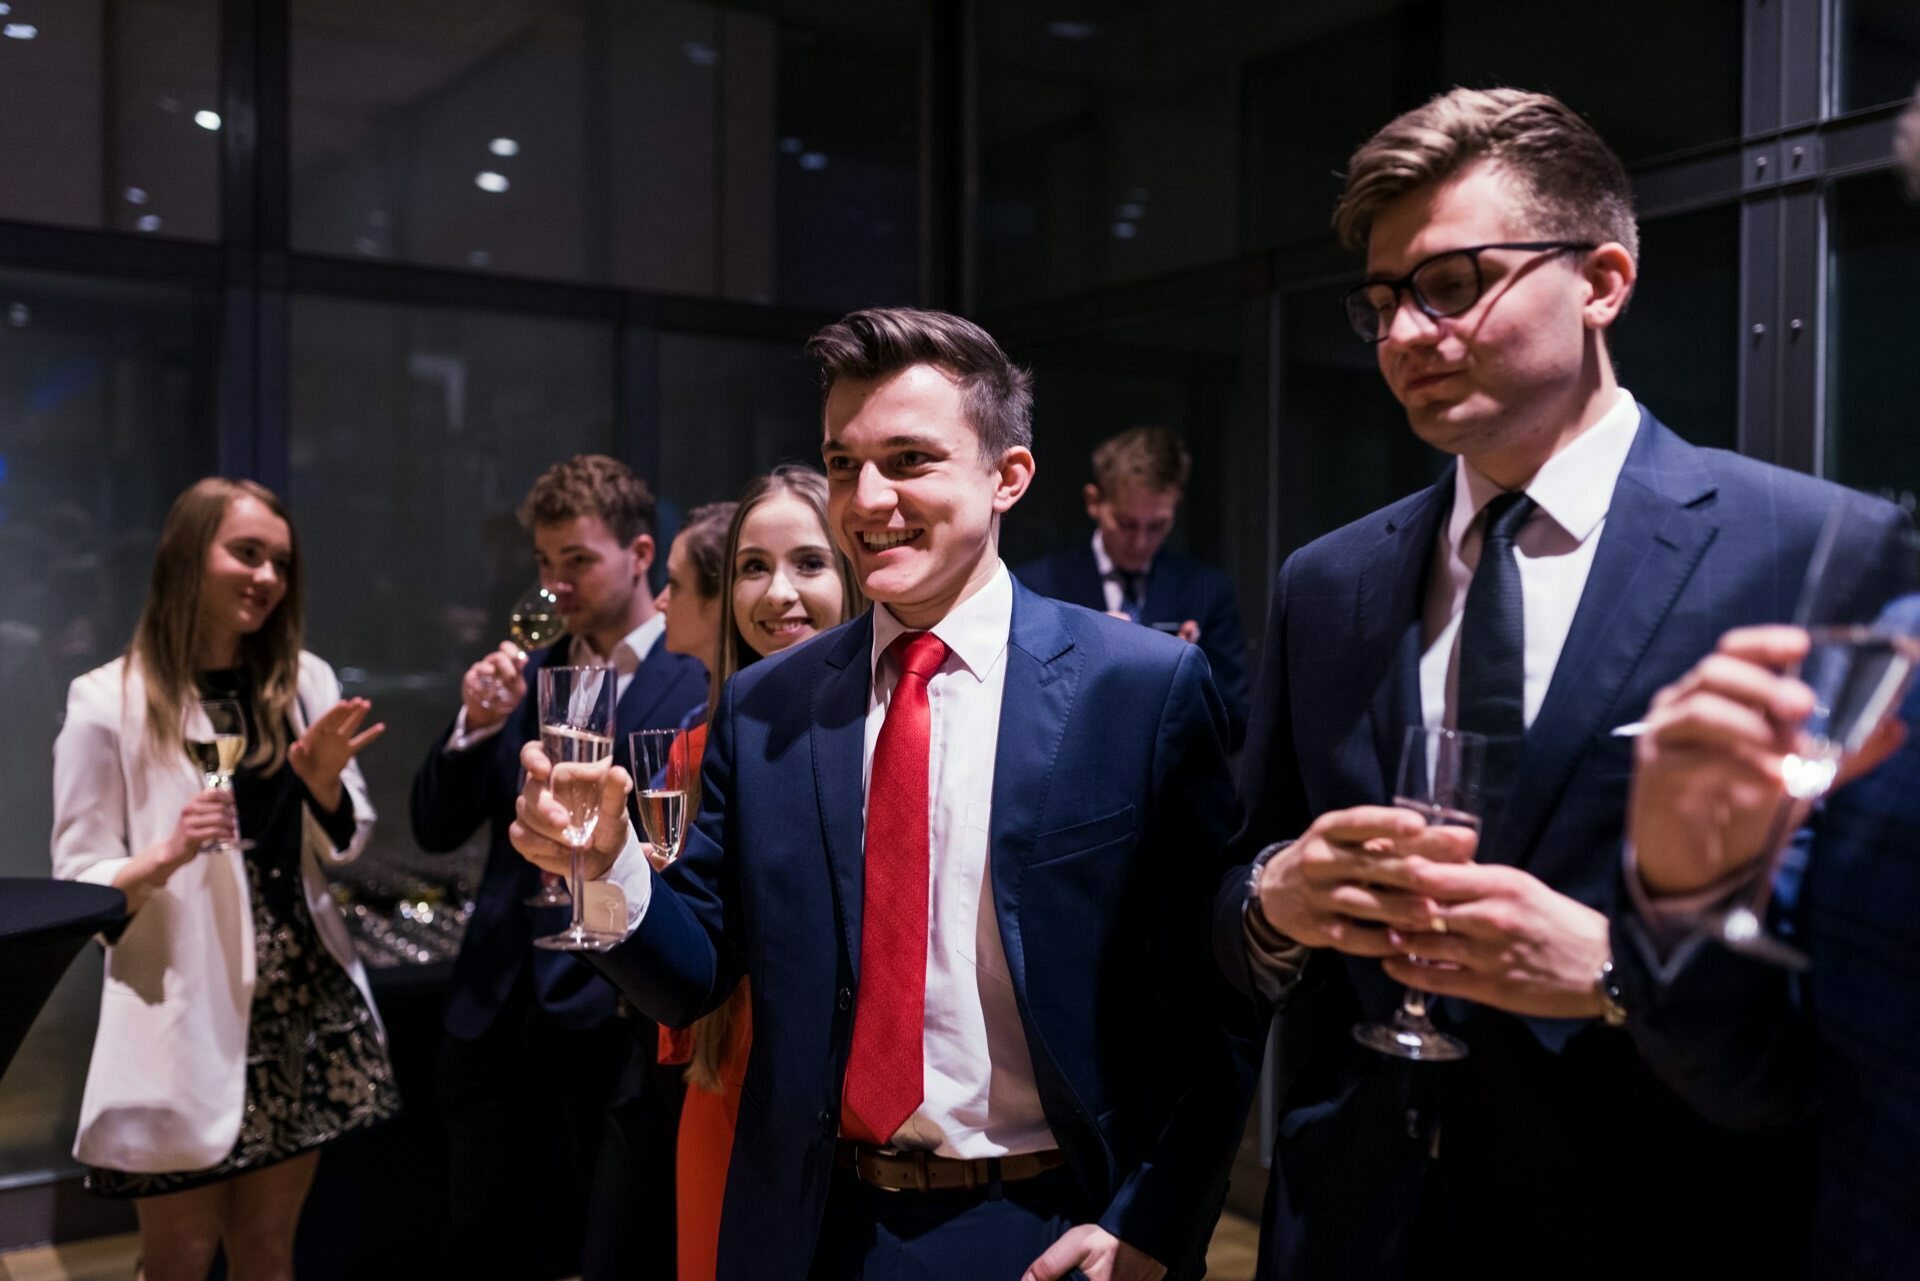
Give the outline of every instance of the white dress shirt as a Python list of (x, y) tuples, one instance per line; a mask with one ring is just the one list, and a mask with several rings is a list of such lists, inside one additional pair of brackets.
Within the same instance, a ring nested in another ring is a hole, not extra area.
[[(586, 637), (577, 635), (569, 637), (568, 665), (583, 667), (612, 666), (616, 671), (616, 703), (624, 697), (638, 668), (645, 662), (655, 644), (663, 638), (666, 622), (664, 613), (656, 611), (651, 617), (616, 644), (611, 654), (603, 656), (597, 654)], [(464, 701), (444, 751), (453, 752), (462, 751), (485, 741), (501, 730), (508, 717), (480, 729), (468, 731)]]
[[(1616, 484), (1637, 432), (1641, 411), (1631, 394), (1621, 388), (1614, 404), (1601, 418), (1542, 466), (1523, 491), (1537, 504), (1515, 538), (1515, 556), (1522, 584), (1524, 632), (1524, 722), (1530, 728), (1546, 696), (1590, 572)], [(1461, 458), (1456, 460), (1453, 509), (1435, 544), (1426, 595), (1419, 676), (1423, 722), (1430, 728), (1454, 726), (1457, 707), (1459, 633), (1468, 590), (1479, 559), (1484, 529), (1477, 516), (1502, 489)]]
[[(922, 1102), (892, 1138), (895, 1146), (927, 1149), (948, 1157), (981, 1158), (1057, 1148), (1045, 1118), (1001, 940), (989, 873), (993, 782), (998, 737), (1013, 600), (1012, 578), (1003, 563), (989, 582), (932, 628), (950, 652), (929, 682), (930, 858)], [(863, 807), (875, 747), (899, 670), (886, 650), (906, 628), (882, 605), (874, 606), (872, 674), (863, 756)], [(627, 845), (606, 875), (626, 896), (628, 934), (639, 925), (650, 899), (651, 879), (636, 837), (630, 834)]]
[[(1109, 613), (1122, 613), (1125, 601), (1123, 580), (1116, 574), (1117, 566), (1105, 548), (1101, 532), (1097, 527), (1092, 537), (1091, 548), (1097, 571), (1101, 577), (1106, 609)], [(1151, 560), (1140, 572), (1143, 585), (1151, 570)]]

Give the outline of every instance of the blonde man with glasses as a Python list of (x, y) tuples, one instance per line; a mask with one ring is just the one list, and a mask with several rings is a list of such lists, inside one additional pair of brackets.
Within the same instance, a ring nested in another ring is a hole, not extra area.
[[(1268, 1274), (1286, 1278), (1772, 1276), (1804, 1246), (1801, 1135), (1730, 1140), (1657, 1082), (1639, 1050), (1643, 1030), (1613, 976), (1608, 919), (1616, 905), (1631, 742), (1611, 734), (1734, 625), (1786, 616), (1836, 486), (1683, 441), (1617, 382), (1607, 342), (1633, 294), (1640, 259), (1631, 188), (1621, 163), (1580, 115), (1554, 98), (1510, 88), (1447, 93), (1391, 122), (1354, 154), (1334, 225), (1366, 265), (1344, 313), (1421, 439), (1455, 457), (1437, 483), (1306, 547), (1286, 561), (1276, 586), (1242, 771), (1244, 874), (1221, 892), (1216, 949), (1234, 982), (1255, 999), (1281, 1004), (1283, 1085), (1265, 1241)], [(1470, 862), (1405, 854), (1420, 820), (1386, 805), (1407, 726), (1450, 727), (1486, 736), (1482, 834)], [(1429, 991), (1432, 1021), (1468, 1046), (1458, 1062), (1389, 1056), (1355, 1042), (1353, 1026), (1390, 1019), (1406, 985)], [(1891, 532), (1898, 514), (1884, 504), (1864, 512), (1875, 533)]]

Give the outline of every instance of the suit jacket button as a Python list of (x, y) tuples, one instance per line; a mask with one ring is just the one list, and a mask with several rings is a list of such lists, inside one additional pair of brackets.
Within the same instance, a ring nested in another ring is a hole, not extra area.
[(846, 1011), (851, 1007), (853, 1000), (853, 992), (850, 987), (842, 986), (837, 993), (837, 1005), (840, 1011)]
[(823, 1134), (831, 1134), (833, 1126), (833, 1117), (830, 1112), (823, 1110), (817, 1114), (817, 1121), (821, 1128)]

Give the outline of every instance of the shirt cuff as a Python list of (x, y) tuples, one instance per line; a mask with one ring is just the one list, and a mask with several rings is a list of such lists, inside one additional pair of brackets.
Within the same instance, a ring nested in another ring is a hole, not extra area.
[(1744, 867), (1699, 890), (1679, 894), (1655, 895), (1649, 892), (1639, 875), (1634, 847), (1630, 841), (1623, 846), (1623, 877), (1632, 907), (1644, 925), (1647, 937), (1663, 962), (1672, 956), (1682, 943), (1697, 932), (1704, 919), (1729, 903), (1754, 875), (1751, 867)]
[(449, 754), (462, 752), (490, 739), (499, 733), (505, 724), (505, 718), (488, 726), (473, 730), (468, 729), (464, 704), (457, 715), (455, 725), (443, 751)]
[(625, 934), (630, 937), (642, 921), (650, 903), (653, 884), (653, 870), (636, 835), (630, 827), (626, 844), (603, 878), (606, 882), (618, 887), (625, 897), (626, 919)]
[(1246, 902), (1243, 908), (1243, 936), (1252, 984), (1261, 997), (1271, 1002), (1279, 1002), (1299, 979), (1311, 951), (1308, 947), (1287, 937), (1266, 920), (1253, 889), (1267, 861), (1292, 842), (1281, 842), (1264, 848), (1251, 865)]

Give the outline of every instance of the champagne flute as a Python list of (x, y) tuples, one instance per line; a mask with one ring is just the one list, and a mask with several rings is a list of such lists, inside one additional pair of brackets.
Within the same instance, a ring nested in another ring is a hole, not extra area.
[(629, 734), (631, 758), (637, 767), (636, 802), (642, 827), (654, 851), (651, 862), (662, 871), (679, 857), (684, 841), (692, 772), (686, 732), (680, 730), (648, 729)]
[[(564, 633), (564, 626), (556, 595), (543, 585), (536, 583), (513, 606), (509, 614), (508, 639), (525, 653), (552, 643)], [(504, 709), (509, 705), (506, 700), (506, 685), (496, 677), (490, 677), (485, 699), (487, 707)]]
[[(508, 639), (525, 653), (551, 644), (565, 632), (556, 594), (537, 582), (513, 606), (509, 615)], [(572, 900), (562, 879), (542, 873), (540, 888), (523, 901), (530, 907), (567, 907)], [(489, 686), (484, 699), (490, 708), (508, 708), (505, 683), (489, 675)]]
[(1879, 558), (1850, 556), (1839, 546), (1851, 523), (1861, 518), (1853, 503), (1843, 496), (1829, 512), (1811, 558), (1793, 621), (1808, 632), (1811, 647), (1794, 674), (1813, 691), (1815, 704), (1793, 749), (1781, 758), (1783, 793), (1761, 848), (1766, 851), (1754, 875), (1728, 908), (1708, 915), (1700, 926), (1704, 935), (1741, 954), (1789, 969), (1803, 970), (1811, 963), (1805, 953), (1768, 930), (1765, 920), (1790, 825), (1805, 806), (1821, 800), (1831, 790), (1845, 761), (1863, 747), (1886, 717), (1897, 713), (1920, 658), (1920, 640), (1911, 624), (1890, 623), (1882, 612), (1887, 604), (1920, 589), (1920, 535), (1910, 528), (1898, 530)]
[[(1393, 804), (1420, 814), (1429, 826), (1457, 826), (1481, 830), (1481, 781), (1486, 745), (1484, 736), (1470, 732), (1414, 726), (1406, 730)], [(1356, 1024), (1352, 1034), (1360, 1044), (1389, 1055), (1417, 1061), (1449, 1061), (1465, 1058), (1469, 1048), (1463, 1040), (1437, 1030), (1427, 1011), (1428, 993), (1409, 986), (1390, 1021)]]
[[(192, 701), (184, 709), (183, 737), (187, 756), (201, 773), (204, 787), (213, 790), (232, 791), (232, 775), (248, 749), (247, 725), (241, 704), (236, 699), (218, 698)], [(203, 852), (253, 848), (251, 840), (222, 839), (205, 843)]]
[(612, 667), (542, 667), (537, 674), (541, 743), (552, 766), (550, 792), (569, 814), (564, 836), (570, 851), (571, 926), (559, 933), (534, 939), (534, 945), (553, 950), (603, 951), (622, 941), (622, 934), (588, 930), (584, 918), (583, 854), (597, 827), (603, 783), (612, 764), (617, 675)]

